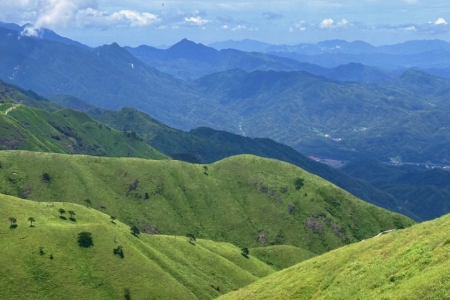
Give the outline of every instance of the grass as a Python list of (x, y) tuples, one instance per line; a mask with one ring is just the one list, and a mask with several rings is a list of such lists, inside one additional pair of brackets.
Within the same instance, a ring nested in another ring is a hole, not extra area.
[[(109, 158), (78, 155), (68, 155), (19, 151), (1, 151), (0, 156), (0, 193), (45, 202), (68, 202), (86, 205), (85, 199), (91, 199), (91, 206), (129, 225), (134, 224), (146, 232), (174, 235), (192, 234), (199, 238), (232, 243), (240, 247), (252, 248), (279, 244), (292, 245), (318, 254), (375, 235), (381, 231), (393, 228), (406, 227), (413, 223), (410, 219), (363, 202), (324, 180), (292, 165), (274, 160), (245, 155), (233, 157), (208, 165), (198, 165), (177, 161), (161, 160), (146, 160), (134, 158)], [(305, 185), (299, 190), (295, 190), (295, 178), (303, 178)], [(43, 173), (49, 174), (50, 180), (43, 180)]]
[[(54, 112), (50, 112), (23, 105), (19, 105), (7, 114), (0, 113), (0, 134), (2, 138), (0, 142), (0, 149), (13, 149), (63, 153), (72, 153), (106, 156), (129, 156), (156, 159), (166, 159), (169, 158), (147, 144), (132, 132), (123, 132), (115, 130), (97, 123), (87, 114), (70, 109), (62, 109)], [(4, 112), (14, 104), (0, 104), (0, 112)]]
[(450, 214), (439, 219), (415, 225), (409, 228), (397, 231), (338, 249), (303, 262), (292, 267), (269, 276), (239, 291), (226, 295), (219, 299), (448, 299), (450, 295), (449, 273), (450, 263), (450, 239), (448, 233), (450, 226)]
[[(274, 272), (271, 267), (255, 258), (247, 259), (241, 256), (239, 248), (230, 244), (198, 239), (194, 245), (188, 242), (185, 236), (170, 236), (141, 234), (137, 238), (130, 233), (130, 227), (118, 221), (112, 222), (109, 216), (98, 211), (77, 204), (65, 203), (36, 202), (0, 195), (0, 263), (2, 267), (0, 271), (0, 299), (123, 299), (126, 289), (134, 299), (209, 299), (244, 286)], [(84, 231), (92, 233), (94, 247), (84, 248), (80, 247), (77, 242), (77, 234)], [(76, 212), (75, 221), (61, 219), (58, 211), (60, 207)], [(113, 254), (113, 249), (123, 246), (124, 258)], [(8, 218), (14, 216), (17, 220), (17, 227), (12, 229)], [(31, 215), (35, 220), (33, 228), (27, 220)]]

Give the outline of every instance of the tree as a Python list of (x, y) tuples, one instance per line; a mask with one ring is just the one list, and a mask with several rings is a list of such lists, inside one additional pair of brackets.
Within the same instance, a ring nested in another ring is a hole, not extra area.
[(296, 190), (300, 190), (304, 185), (304, 179), (300, 178), (296, 178), (295, 183), (294, 181), (295, 187)]
[(190, 244), (195, 244), (196, 239), (194, 235), (190, 233), (189, 233), (187, 234), (186, 235), (187, 239), (188, 237), (188, 242), (192, 243)]
[(63, 219), (67, 219), (63, 216), (66, 212), (63, 208), (59, 208), (58, 211), (60, 214), (60, 218)]
[(131, 300), (131, 293), (129, 288), (125, 288), (124, 291), (124, 296), (125, 300)]
[(93, 242), (92, 234), (89, 232), (80, 232), (77, 239), (79, 246), (82, 247), (88, 248), (94, 245)]
[(115, 223), (116, 217), (111, 215), (110, 217), (111, 219), (111, 221), (114, 225)]
[(35, 222), (35, 221), (34, 217), (30, 217), (29, 216), (28, 221), (30, 221), (30, 227), (33, 227), (33, 222)]
[(124, 258), (123, 247), (121, 246), (116, 247), (118, 248), (113, 249), (113, 251), (114, 255), (118, 255), (119, 257)]
[(68, 212), (70, 215), (70, 220), (75, 221), (75, 218), (74, 217), (76, 214), (73, 210), (69, 210)]
[(14, 217), (9, 217), (10, 224), (10, 228), (16, 228), (17, 226), (16, 221), (17, 223), (17, 219)]
[(92, 203), (90, 199), (85, 199), (84, 202), (85, 202), (87, 207), (89, 207)]
[(132, 225), (130, 229), (132, 234), (137, 237), (140, 233), (140, 229), (135, 225)]
[(50, 182), (50, 177), (48, 173), (43, 173), (42, 178), (42, 180), (46, 182)]
[(241, 255), (245, 257), (246, 258), (250, 258), (248, 257), (249, 253), (249, 249), (247, 248), (242, 248), (241, 251)]

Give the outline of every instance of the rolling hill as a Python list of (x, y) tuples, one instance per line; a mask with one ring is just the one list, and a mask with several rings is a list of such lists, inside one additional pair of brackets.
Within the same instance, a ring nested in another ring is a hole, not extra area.
[(450, 227), (450, 216), (447, 215), (439, 219), (415, 225), (407, 229), (396, 231), (335, 250), (264, 278), (247, 287), (219, 298), (220, 299), (367, 299), (446, 299), (450, 297), (450, 287), (448, 283), (448, 270), (450, 263), (448, 257), (449, 240), (447, 232)]
[(378, 206), (407, 215), (417, 220), (421, 218), (404, 209), (396, 199), (387, 193), (382, 193), (366, 182), (350, 177), (344, 172), (321, 163), (312, 160), (289, 147), (269, 139), (244, 137), (244, 136), (208, 128), (199, 128), (186, 132), (165, 126), (144, 113), (132, 108), (124, 108), (118, 111), (105, 111), (96, 117), (97, 120), (110, 126), (121, 130), (134, 131), (159, 151), (175, 159), (196, 163), (212, 163), (233, 155), (250, 154), (279, 160), (291, 163), (309, 172), (319, 176), (333, 183), (361, 199)]
[[(210, 299), (244, 286), (275, 271), (271, 266), (251, 255), (247, 258), (241, 255), (241, 249), (231, 244), (199, 239), (192, 243), (188, 242), (185, 236), (173, 236), (141, 234), (137, 236), (131, 235), (130, 226), (116, 220), (112, 221), (109, 215), (83, 206), (66, 202), (51, 203), (47, 202), (36, 202), (0, 195), (0, 219), (2, 223), (0, 230), (0, 262), (2, 266), (0, 273), (0, 299), (20, 299), (148, 299)], [(81, 247), (77, 241), (81, 232), (90, 232), (93, 246)], [(115, 255), (113, 249), (121, 249), (121, 255)], [(28, 220), (31, 216), (34, 220), (32, 226)], [(58, 212), (61, 208), (65, 210), (65, 215)], [(69, 212), (74, 212), (73, 218), (69, 218)], [(10, 218), (16, 219), (14, 223), (10, 222)]]
[(49, 112), (19, 104), (0, 104), (0, 149), (41, 151), (45, 152), (86, 154), (104, 156), (131, 156), (155, 159), (166, 159), (167, 157), (150, 146), (132, 132), (120, 132), (98, 123), (87, 114), (69, 109), (63, 109), (53, 112)]
[(245, 155), (228, 158), (213, 164), (200, 165), (168, 160), (146, 160), (134, 158), (113, 158), (18, 151), (0, 151), (0, 193), (44, 202), (71, 202), (81, 204), (88, 204), (87, 198), (92, 206), (128, 224), (134, 224), (147, 233), (154, 233), (183, 235), (190, 233), (200, 238), (230, 242), (241, 247), (253, 247), (282, 244), (296, 246), (317, 254), (366, 238), (386, 229), (407, 227), (413, 223), (410, 219), (364, 202), (326, 181), (295, 166), (274, 160)]

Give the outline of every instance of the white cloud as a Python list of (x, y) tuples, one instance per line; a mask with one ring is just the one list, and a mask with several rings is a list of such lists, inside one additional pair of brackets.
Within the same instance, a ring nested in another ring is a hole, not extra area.
[(248, 28), (244, 25), (237, 25), (236, 27), (232, 28), (232, 31), (244, 30)]
[(95, 27), (106, 28), (114, 26), (123, 26), (138, 27), (147, 26), (161, 21), (161, 19), (156, 15), (146, 12), (142, 13), (134, 11), (128, 10), (123, 10), (109, 14), (105, 12), (92, 9), (91, 8), (81, 11), (77, 14), (76, 23), (77, 27), (83, 28), (86, 27)]
[(289, 31), (292, 33), (296, 31), (306, 31), (308, 26), (307, 22), (303, 20), (302, 20), (293, 24), (293, 26), (289, 28)]
[(319, 24), (320, 28), (332, 28), (334, 23), (334, 20), (332, 19), (325, 19)]
[(437, 25), (446, 25), (448, 24), (444, 18), (438, 18), (435, 22), (434, 24)]
[(198, 26), (202, 26), (211, 22), (210, 20), (203, 19), (199, 16), (195, 16), (191, 17), (185, 17), (184, 20), (185, 23)]
[(96, 0), (22, 0), (16, 1), (14, 6), (10, 0), (6, 0), (5, 6), (7, 10), (13, 10), (22, 17), (27, 16), (26, 23), (32, 23), (21, 33), (24, 35), (30, 35), (37, 36), (41, 28), (57, 29), (94, 27), (107, 28), (117, 26), (127, 26), (132, 27), (143, 26), (147, 26), (161, 20), (157, 15), (147, 12), (139, 12), (131, 10), (122, 10), (114, 12), (109, 12), (98, 10)]
[(330, 19), (325, 19), (320, 23), (319, 27), (323, 29), (334, 29), (351, 27), (354, 24), (349, 23), (348, 20), (344, 19), (339, 20), (341, 21), (335, 22), (333, 19), (329, 18)]

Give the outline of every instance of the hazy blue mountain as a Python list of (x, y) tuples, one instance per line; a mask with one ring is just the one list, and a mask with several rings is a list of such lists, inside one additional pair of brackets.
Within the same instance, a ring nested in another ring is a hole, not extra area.
[[(390, 73), (356, 64), (350, 64), (331, 70), (306, 64), (310, 72), (316, 71), (321, 76), (299, 71), (259, 71), (247, 72), (237, 69), (206, 75), (192, 82), (177, 79), (148, 65), (117, 44), (105, 45), (92, 50), (48, 40), (24, 37), (18, 39), (19, 32), (0, 27), (0, 78), (6, 81), (48, 96), (71, 95), (103, 109), (118, 109), (129, 105), (150, 114), (158, 120), (170, 126), (186, 130), (204, 126), (255, 137), (266, 137), (291, 146), (304, 154), (345, 160), (373, 157), (386, 161), (390, 157), (400, 156), (406, 161), (423, 161), (442, 162), (450, 156), (449, 137), (448, 98), (450, 91), (449, 81), (419, 71), (407, 71), (397, 78), (389, 79)], [(250, 69), (285, 67), (294, 68), (300, 66), (259, 53), (250, 53), (234, 50), (218, 51), (206, 46), (183, 40), (167, 50), (150, 49), (154, 52), (177, 59), (172, 60), (172, 67), (184, 60), (186, 67), (192, 66), (191, 70), (203, 70), (200, 66), (202, 56), (205, 66), (216, 67), (215, 60), (228, 55), (238, 67)], [(375, 84), (355, 82), (363, 80), (379, 82)], [(327, 79), (326, 75), (340, 80)]]
[[(186, 128), (190, 126), (186, 121), (186, 114), (195, 108), (194, 102), (198, 102), (198, 97), (188, 84), (171, 76), (148, 66), (115, 43), (93, 49), (89, 49), (38, 38), (22, 37), (18, 40), (19, 32), (0, 28), (0, 78), (6, 81), (37, 92), (46, 96), (69, 94), (102, 108), (115, 109), (131, 105), (141, 110), (149, 112), (157, 118), (165, 121), (174, 126)], [(198, 125), (209, 125), (206, 121)]]
[(330, 69), (318, 66), (313, 64), (300, 62), (295, 60), (266, 54), (253, 52), (251, 53), (233, 49), (217, 50), (185, 39), (166, 50), (157, 49), (153, 47), (142, 45), (135, 48), (125, 47), (125, 49), (147, 64), (169, 74), (182, 79), (192, 80), (208, 74), (225, 71), (237, 68), (244, 70), (248, 72), (259, 70), (290, 71), (305, 71), (317, 75), (325, 76), (329, 78), (346, 81), (373, 82), (391, 78), (395, 75), (390, 72), (375, 68), (352, 63)]
[(231, 40), (209, 44), (209, 46), (214, 48), (218, 50), (227, 49), (233, 49), (250, 52), (265, 52), (265, 51), (268, 47), (272, 46), (271, 44), (258, 41), (249, 39), (243, 39), (245, 40), (237, 41)]
[[(60, 42), (65, 44), (70, 45), (76, 46), (84, 48), (90, 48), (90, 47), (81, 43), (77, 41), (72, 40), (68, 38), (60, 36), (53, 31), (48, 29), (42, 29), (38, 30), (39, 37), (45, 39)], [(16, 31), (21, 32), (25, 29), (26, 26), (29, 26), (29, 24), (23, 25), (22, 26), (12, 23), (6, 23), (0, 22), (0, 27)]]
[(257, 71), (249, 73), (237, 70), (202, 77), (196, 81), (197, 87), (211, 99), (216, 99), (218, 105), (223, 106), (240, 118), (243, 131), (249, 136), (270, 137), (278, 141), (292, 146), (303, 154), (352, 160), (364, 157), (377, 157), (385, 161), (390, 157), (401, 156), (407, 161), (425, 161), (429, 159), (436, 162), (445, 161), (450, 154), (448, 149), (450, 124), (448, 117), (448, 105), (445, 100), (449, 92), (450, 81), (429, 76), (425, 76), (433, 87), (436, 81), (441, 83), (441, 88), (417, 93), (415, 89), (422, 89), (416, 79), (406, 80), (414, 71), (407, 71), (399, 78), (379, 84), (366, 84), (334, 81), (302, 72), (267, 72)]
[(124, 47), (125, 49), (145, 63), (161, 71), (182, 79), (188, 80), (197, 79), (205, 75), (237, 68), (247, 71), (262, 70), (293, 71), (306, 71), (320, 75), (325, 75), (331, 71), (322, 67), (306, 63), (302, 63), (291, 59), (259, 53), (250, 53), (233, 49), (217, 50), (199, 43), (184, 39), (165, 50), (143, 45), (135, 48), (129, 47)]
[(377, 47), (375, 52), (379, 53), (383, 53), (395, 55), (407, 55), (416, 54), (435, 51), (450, 51), (450, 43), (442, 40), (435, 39), (433, 40), (416, 40), (408, 41), (401, 43), (390, 45), (385, 45)]

